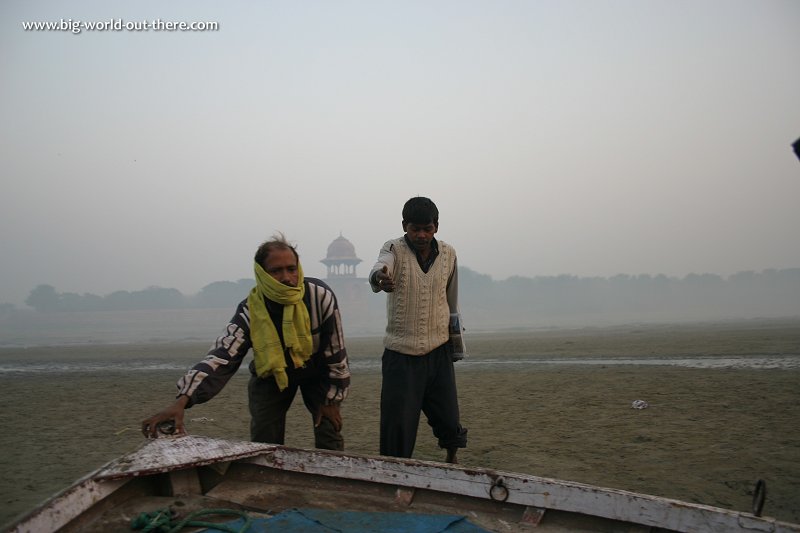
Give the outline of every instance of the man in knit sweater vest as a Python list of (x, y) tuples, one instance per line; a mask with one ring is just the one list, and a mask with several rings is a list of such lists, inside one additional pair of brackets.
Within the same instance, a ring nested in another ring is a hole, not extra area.
[(452, 346), (448, 345), (451, 314), (458, 314), (456, 253), (452, 246), (433, 238), (438, 229), (438, 208), (429, 198), (415, 197), (407, 201), (402, 211), (404, 236), (384, 243), (369, 278), (373, 292), (387, 292), (387, 323), (383, 354), (380, 429), (380, 455), (411, 458), (415, 446), (420, 412), (424, 412), (440, 447), (447, 450), (446, 461), (455, 464), (457, 449), (467, 447), (467, 430), (460, 425)]

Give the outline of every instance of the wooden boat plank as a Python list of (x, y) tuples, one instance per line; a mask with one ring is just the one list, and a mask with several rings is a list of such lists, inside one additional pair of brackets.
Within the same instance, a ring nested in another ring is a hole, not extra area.
[(114, 492), (125, 484), (125, 480), (102, 482), (88, 477), (57, 495), (45, 505), (41, 506), (30, 515), (28, 520), (9, 530), (9, 533), (38, 533), (58, 530), (82, 514), (86, 509), (90, 508)]
[(500, 498), (495, 488), (500, 480), (508, 492), (506, 502), (520, 505), (595, 515), (614, 520), (627, 521), (684, 532), (777, 531), (799, 531), (767, 518), (758, 518), (734, 511), (653, 496), (527, 475), (422, 461), (352, 455), (341, 456), (318, 450), (309, 451), (280, 448), (245, 460), (255, 464), (341, 478), (359, 479), (377, 483), (391, 483), (402, 486), (456, 493), (477, 498), (492, 499)]
[(112, 479), (140, 475), (147, 475), (182, 468), (187, 468), (216, 463), (220, 461), (230, 461), (259, 454), (276, 448), (276, 445), (260, 443), (232, 441), (198, 436), (185, 436), (178, 438), (166, 438), (151, 440), (137, 450), (111, 462), (95, 474), (96, 479)]

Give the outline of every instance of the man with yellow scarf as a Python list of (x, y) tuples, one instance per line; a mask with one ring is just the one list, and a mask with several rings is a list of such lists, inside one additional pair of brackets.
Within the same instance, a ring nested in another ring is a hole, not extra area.
[(206, 402), (218, 393), (236, 372), (250, 349), (254, 355), (250, 365), (251, 378), (248, 386), (251, 441), (284, 444), (286, 415), (299, 388), (314, 422), (315, 448), (343, 450), (342, 421), (339, 406), (349, 393), (350, 373), (337, 300), (332, 290), (318, 278), (305, 278), (296, 249), (280, 234), (261, 244), (255, 255), (254, 265), (256, 285), (245, 300), (241, 302), (224, 332), (212, 346), (206, 357), (178, 381), (177, 399), (165, 409), (142, 422), (142, 432), (146, 437), (157, 437), (159, 424), (174, 421), (176, 434), (185, 434), (184, 410), (195, 404)]

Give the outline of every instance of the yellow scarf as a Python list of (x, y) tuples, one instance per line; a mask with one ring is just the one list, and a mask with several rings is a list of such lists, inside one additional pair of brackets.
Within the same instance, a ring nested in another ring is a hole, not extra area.
[(298, 261), (298, 285), (294, 288), (279, 282), (270, 275), (258, 264), (254, 262), (256, 285), (248, 296), (248, 305), (250, 312), (250, 327), (256, 372), (259, 377), (273, 375), (280, 390), (284, 390), (288, 385), (288, 378), (286, 372), (286, 363), (280, 338), (267, 309), (264, 298), (271, 300), (284, 306), (282, 324), (283, 340), (296, 368), (302, 367), (312, 354), (313, 348), (309, 313), (303, 301), (305, 291), (303, 271)]

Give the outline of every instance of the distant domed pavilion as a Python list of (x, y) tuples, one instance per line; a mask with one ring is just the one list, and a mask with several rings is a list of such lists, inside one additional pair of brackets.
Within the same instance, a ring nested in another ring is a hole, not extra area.
[(328, 246), (326, 258), (320, 261), (327, 266), (327, 278), (356, 278), (356, 265), (362, 261), (356, 255), (354, 246), (349, 240), (343, 237), (340, 232), (340, 236), (337, 238)]
[(332, 241), (327, 250), (327, 257), (319, 261), (327, 266), (327, 275), (325, 282), (334, 290), (347, 334), (375, 335), (385, 327), (385, 298), (383, 293), (377, 294), (373, 293), (367, 279), (357, 277), (356, 267), (362, 260), (357, 257), (354, 245), (340, 233), (339, 237)]

